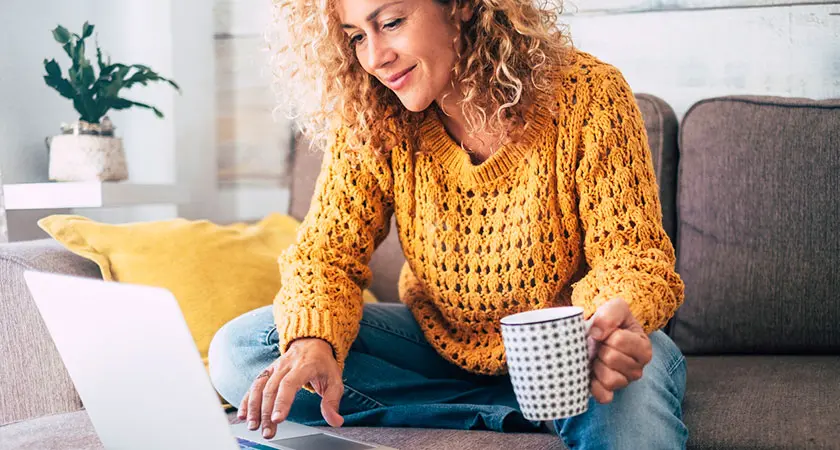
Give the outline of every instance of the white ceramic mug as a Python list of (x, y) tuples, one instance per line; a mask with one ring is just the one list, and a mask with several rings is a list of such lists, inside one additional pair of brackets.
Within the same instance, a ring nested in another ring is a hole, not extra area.
[(531, 420), (550, 420), (571, 417), (587, 411), (590, 394), (590, 369), (586, 339), (586, 332), (589, 325), (583, 318), (583, 309), (579, 307), (556, 307), (523, 312), (501, 318), (501, 328), (509, 372), (516, 397), (525, 418)]

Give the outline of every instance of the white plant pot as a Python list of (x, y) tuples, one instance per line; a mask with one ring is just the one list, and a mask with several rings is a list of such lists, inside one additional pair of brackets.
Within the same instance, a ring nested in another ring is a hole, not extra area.
[(125, 155), (121, 138), (105, 136), (78, 134), (63, 134), (48, 138), (47, 143), (49, 151), (49, 179), (55, 181), (122, 181), (128, 178)]

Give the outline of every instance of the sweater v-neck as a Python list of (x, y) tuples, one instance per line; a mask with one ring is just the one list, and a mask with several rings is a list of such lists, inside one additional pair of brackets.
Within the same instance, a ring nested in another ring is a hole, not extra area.
[(477, 164), (473, 163), (470, 154), (457, 142), (450, 136), (436, 111), (430, 111), (420, 126), (421, 135), (420, 139), (424, 148), (436, 155), (448, 172), (458, 177), (463, 181), (478, 185), (490, 182), (505, 174), (512, 168), (541, 141), (541, 137), (552, 127), (552, 122), (549, 108), (541, 101), (537, 101), (526, 113), (526, 121), (527, 127), (518, 141), (503, 144), (485, 160)]

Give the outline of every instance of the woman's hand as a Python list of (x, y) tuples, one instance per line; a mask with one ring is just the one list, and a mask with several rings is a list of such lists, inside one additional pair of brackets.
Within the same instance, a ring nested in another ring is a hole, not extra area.
[(263, 438), (271, 438), (275, 435), (276, 425), (286, 419), (297, 391), (309, 382), (317, 393), (322, 396), (321, 412), (326, 421), (335, 428), (342, 425), (343, 419), (338, 412), (339, 405), (344, 389), (339, 366), (333, 355), (332, 347), (328, 342), (317, 338), (303, 338), (294, 341), (286, 352), (257, 377), (241, 402), (238, 414), (239, 419), (247, 419), (249, 429), (254, 430), (261, 426)]
[(601, 305), (590, 319), (591, 323), (587, 340), (592, 368), (591, 392), (598, 402), (604, 404), (612, 401), (614, 391), (625, 387), (642, 376), (644, 366), (652, 359), (652, 346), (649, 338), (641, 326), (632, 315), (626, 302), (621, 299), (613, 299)]

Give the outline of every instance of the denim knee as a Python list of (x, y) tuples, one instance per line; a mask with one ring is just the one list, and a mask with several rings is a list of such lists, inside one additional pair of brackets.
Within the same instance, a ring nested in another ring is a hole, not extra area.
[(279, 357), (276, 334), (270, 305), (250, 312), (238, 317), (221, 327), (214, 336), (209, 347), (208, 356), (209, 372), (212, 383), (221, 396), (232, 405), (238, 407), (241, 400), (247, 392), (256, 376), (275, 359)]
[(682, 401), (684, 396), (686, 364), (684, 356), (670, 338), (661, 331), (650, 334), (654, 357), (644, 369), (642, 378), (615, 392), (612, 403), (600, 404), (591, 397), (588, 412), (568, 419), (557, 420), (554, 424), (567, 446), (581, 450), (634, 448), (655, 449), (674, 449), (685, 448), (688, 434), (688, 430), (682, 420)]

